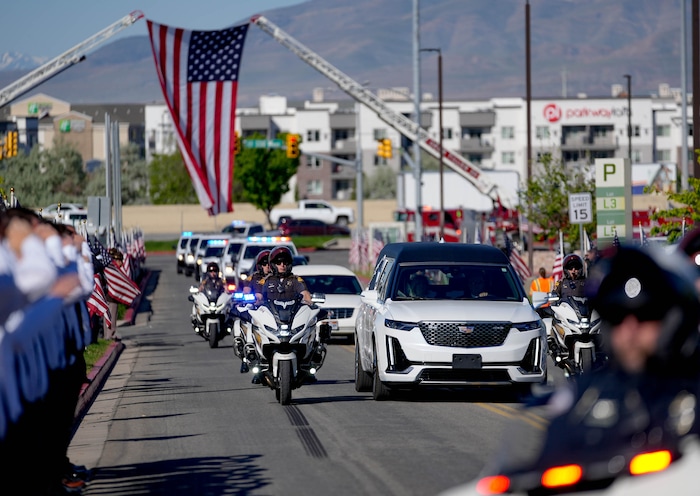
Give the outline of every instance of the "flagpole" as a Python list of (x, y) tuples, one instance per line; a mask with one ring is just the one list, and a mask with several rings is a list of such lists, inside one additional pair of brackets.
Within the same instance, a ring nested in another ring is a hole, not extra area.
[(564, 255), (564, 250), (563, 237), (563, 233), (560, 229), (559, 234), (559, 241), (560, 253), (562, 254), (562, 258)]

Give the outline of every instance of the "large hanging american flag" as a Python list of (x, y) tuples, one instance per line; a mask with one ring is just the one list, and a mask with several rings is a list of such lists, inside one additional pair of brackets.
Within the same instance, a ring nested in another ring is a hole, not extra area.
[(175, 126), (179, 147), (200, 203), (212, 215), (233, 211), (231, 198), (234, 162), (235, 135), (234, 130), (238, 77), (248, 24), (240, 25), (217, 31), (194, 31), (170, 27), (147, 20), (148, 27), (156, 68), (164, 96)]

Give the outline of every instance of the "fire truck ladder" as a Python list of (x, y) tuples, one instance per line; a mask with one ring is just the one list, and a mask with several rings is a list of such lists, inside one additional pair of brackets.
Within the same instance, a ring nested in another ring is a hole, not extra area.
[[(251, 17), (251, 22), (270, 35), (282, 45), (287, 48), (312, 67), (324, 75), (350, 96), (376, 113), (378, 117), (404, 136), (413, 141), (417, 139), (421, 148), (437, 159), (441, 158), (439, 143), (430, 137), (428, 132), (410, 119), (388, 107), (385, 102), (317, 54), (286, 33), (262, 15)], [(495, 191), (496, 185), (490, 183), (479, 168), (458, 154), (443, 148), (443, 162), (472, 183), (483, 194), (497, 200), (497, 195)]]
[(89, 51), (107, 40), (130, 25), (145, 16), (141, 11), (136, 10), (76, 46), (36, 69), (30, 72), (18, 80), (0, 90), (0, 108), (50, 78), (85, 59), (85, 54)]

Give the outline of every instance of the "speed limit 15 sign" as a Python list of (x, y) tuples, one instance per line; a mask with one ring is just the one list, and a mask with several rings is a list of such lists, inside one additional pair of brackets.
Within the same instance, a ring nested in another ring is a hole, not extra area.
[(585, 192), (583, 193), (575, 193), (569, 194), (569, 219), (572, 224), (584, 224), (593, 222), (592, 209), (592, 202), (591, 193)]

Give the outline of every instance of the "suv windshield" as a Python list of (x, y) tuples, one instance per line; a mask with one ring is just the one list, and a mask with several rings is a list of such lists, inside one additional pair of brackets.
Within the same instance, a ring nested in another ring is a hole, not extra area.
[(461, 300), (520, 301), (521, 295), (517, 284), (507, 266), (491, 266), (464, 264), (421, 264), (402, 265), (399, 269), (391, 297), (395, 300), (413, 300), (417, 299), (436, 300), (444, 299)]
[(224, 252), (225, 246), (208, 246), (205, 251), (204, 254), (204, 258), (217, 257), (221, 257)]
[(346, 275), (304, 275), (303, 279), (306, 284), (309, 291), (313, 293), (336, 294), (355, 294), (359, 295), (362, 291), (362, 287), (354, 276)]

